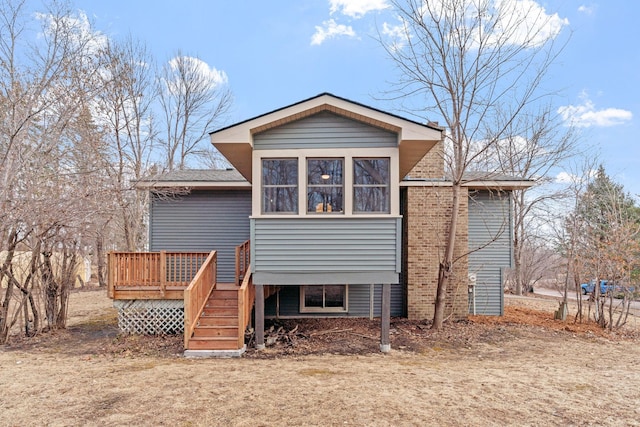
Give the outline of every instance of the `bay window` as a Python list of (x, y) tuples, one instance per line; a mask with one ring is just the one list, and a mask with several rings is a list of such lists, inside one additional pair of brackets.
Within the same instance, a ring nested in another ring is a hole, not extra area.
[(315, 215), (340, 214), (347, 215), (388, 214), (392, 213), (391, 192), (391, 157), (308, 157), (300, 155), (295, 157), (271, 158), (261, 158), (261, 214)]

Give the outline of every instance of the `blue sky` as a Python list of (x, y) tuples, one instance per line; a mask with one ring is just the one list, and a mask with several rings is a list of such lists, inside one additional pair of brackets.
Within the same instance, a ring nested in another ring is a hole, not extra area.
[[(385, 25), (397, 25), (397, 20), (386, 0), (247, 1), (167, 0), (144, 1), (126, 0), (73, 0), (76, 8), (85, 12), (94, 23), (94, 28), (109, 37), (120, 38), (130, 34), (146, 43), (159, 61), (169, 60), (178, 50), (204, 60), (209, 66), (225, 73), (234, 96), (234, 103), (229, 123), (246, 119), (324, 92), (328, 92), (378, 108), (400, 114), (394, 103), (380, 99), (397, 77), (396, 70), (376, 40), (378, 30), (382, 31)], [(563, 23), (562, 33), (571, 37), (544, 86), (558, 92), (556, 104), (580, 126), (581, 144), (593, 147), (610, 175), (634, 195), (640, 194), (640, 146), (638, 142), (640, 109), (640, 26), (637, 22), (640, 11), (640, 2), (619, 0), (604, 1), (538, 0), (538, 4)]]

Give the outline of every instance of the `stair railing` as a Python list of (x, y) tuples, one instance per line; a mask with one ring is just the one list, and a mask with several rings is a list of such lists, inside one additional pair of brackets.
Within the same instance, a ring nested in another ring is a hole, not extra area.
[(239, 245), (235, 249), (235, 264), (236, 268), (235, 275), (235, 282), (236, 286), (240, 285), (244, 279), (247, 272), (250, 271), (250, 240), (246, 240), (246, 241)]
[(192, 335), (202, 312), (213, 289), (215, 289), (217, 277), (217, 251), (212, 251), (202, 265), (189, 285), (184, 291), (184, 346), (188, 349), (188, 342)]
[(245, 331), (250, 322), (252, 309), (255, 301), (255, 288), (252, 282), (252, 276), (250, 272), (250, 268), (248, 268), (238, 292), (238, 348), (242, 348), (244, 345), (244, 337)]

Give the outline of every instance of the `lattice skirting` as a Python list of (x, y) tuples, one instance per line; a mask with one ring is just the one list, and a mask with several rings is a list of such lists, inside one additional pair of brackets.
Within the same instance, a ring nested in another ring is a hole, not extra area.
[(184, 309), (183, 300), (116, 300), (113, 305), (118, 311), (118, 324), (121, 331), (134, 334), (145, 334), (149, 335), (168, 334), (176, 334), (184, 332)]

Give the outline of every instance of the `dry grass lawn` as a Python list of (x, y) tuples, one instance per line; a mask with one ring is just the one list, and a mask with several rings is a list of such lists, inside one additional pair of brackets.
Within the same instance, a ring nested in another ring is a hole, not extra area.
[(633, 334), (611, 336), (551, 320), (543, 322), (517, 321), (540, 310), (538, 317), (552, 316), (556, 301), (537, 299), (507, 299), (510, 307), (507, 318), (497, 322), (478, 319), (448, 327), (443, 333), (433, 334), (425, 327), (400, 321), (394, 323), (394, 350), (386, 356), (376, 351), (377, 343), (361, 333), (321, 334), (325, 342), (347, 339), (364, 344), (350, 353), (316, 343), (312, 351), (294, 351), (276, 348), (235, 360), (191, 360), (180, 357), (180, 338), (119, 337), (115, 325), (115, 314), (104, 291), (84, 291), (72, 294), (70, 329), (0, 348), (0, 425), (62, 425), (66, 426), (107, 425), (233, 426), (292, 425), (420, 426), (429, 425), (640, 425), (640, 346)]

